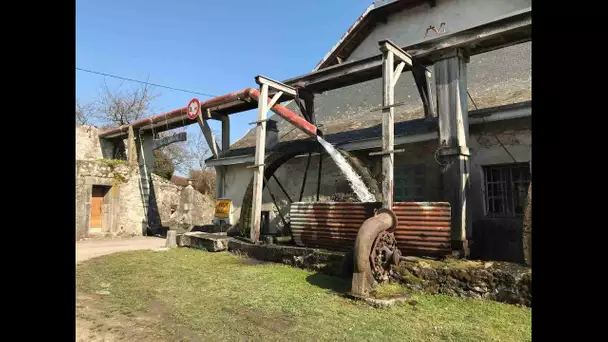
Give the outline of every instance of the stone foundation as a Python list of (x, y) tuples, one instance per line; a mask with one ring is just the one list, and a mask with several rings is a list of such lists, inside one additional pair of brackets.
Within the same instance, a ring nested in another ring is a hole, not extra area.
[(392, 280), (413, 289), (420, 290), (430, 294), (440, 293), (469, 298), (482, 298), (512, 304), (518, 304), (531, 307), (531, 269), (517, 264), (502, 262), (487, 262), (463, 260), (454, 260), (438, 261), (409, 257), (392, 269)]
[(311, 248), (280, 245), (265, 245), (253, 244), (232, 238), (228, 243), (228, 251), (235, 253), (244, 254), (250, 257), (258, 260), (281, 263), (300, 268), (336, 276), (344, 276), (352, 274), (352, 269), (349, 274), (348, 266), (349, 262), (344, 262), (345, 253)]

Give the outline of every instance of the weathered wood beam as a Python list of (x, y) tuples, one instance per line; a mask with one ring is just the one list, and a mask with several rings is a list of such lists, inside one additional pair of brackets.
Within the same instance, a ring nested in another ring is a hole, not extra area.
[(441, 148), (439, 152), (442, 157), (442, 164), (444, 200), (448, 201), (451, 206), (451, 233), (452, 249), (467, 258), (469, 252), (467, 234), (471, 228), (471, 217), (468, 212), (467, 200), (470, 188), (470, 154), (468, 146), (469, 136), (467, 85), (467, 79), (466, 75), (468, 58), (461, 50), (456, 50), (451, 57), (438, 61), (435, 65), (437, 108), (439, 122), (439, 143)]
[[(268, 111), (268, 92), (269, 84), (261, 82), (260, 93), (258, 104), (258, 122), (256, 129), (256, 143), (254, 165), (256, 165), (254, 171), (251, 221), (253, 225), (250, 229), (250, 238), (253, 243), (258, 242), (261, 226), (261, 215), (263, 182), (265, 151), (266, 129), (266, 115)], [(256, 81), (258, 81), (259, 77), (256, 77)]]
[[(394, 96), (394, 90), (396, 81), (405, 67), (411, 68), (412, 64), (412, 60), (410, 56), (389, 40), (382, 40), (378, 42), (379, 48), (383, 55), (383, 97), (382, 120), (382, 150), (380, 154), (382, 155), (382, 178), (383, 207), (392, 210), (393, 204), (394, 170), (394, 113), (395, 109)], [(393, 67), (397, 61), (397, 68)]]
[(216, 141), (215, 137), (212, 132), (206, 120), (201, 117), (201, 115), (198, 115), (196, 119), (203, 133), (207, 143), (211, 151), (214, 158), (217, 159), (219, 156), (219, 148)]

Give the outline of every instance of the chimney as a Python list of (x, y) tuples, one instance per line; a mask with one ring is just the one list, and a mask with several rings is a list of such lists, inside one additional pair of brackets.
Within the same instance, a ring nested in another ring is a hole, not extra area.
[(269, 149), (273, 147), (278, 141), (278, 133), (279, 131), (277, 127), (277, 121), (270, 119), (266, 121), (266, 149)]

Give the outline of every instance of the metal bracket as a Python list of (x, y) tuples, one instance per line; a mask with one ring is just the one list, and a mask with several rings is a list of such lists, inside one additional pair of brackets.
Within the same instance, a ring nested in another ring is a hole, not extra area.
[(374, 112), (382, 110), (383, 111), (387, 109), (389, 109), (395, 107), (401, 106), (405, 104), (405, 102), (398, 102), (400, 103), (395, 103), (391, 105), (385, 106), (383, 106), (370, 110), (370, 112)]
[(405, 151), (405, 149), (398, 149), (396, 150), (380, 151), (376, 152), (372, 152), (368, 154), (370, 156), (385, 155), (393, 153), (400, 153)]
[(269, 118), (265, 118), (267, 119), (258, 120), (251, 122), (247, 123), (250, 125), (257, 125), (267, 121), (271, 119)]
[(246, 167), (247, 169), (251, 168), (255, 168), (261, 166), (265, 166), (265, 164), (254, 164), (256, 165), (251, 165)]

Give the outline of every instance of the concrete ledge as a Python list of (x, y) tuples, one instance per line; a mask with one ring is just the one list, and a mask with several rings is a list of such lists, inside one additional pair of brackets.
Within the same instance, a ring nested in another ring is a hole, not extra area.
[(227, 250), (228, 246), (228, 242), (230, 238), (224, 234), (220, 233), (213, 234), (209, 233), (197, 232), (188, 232), (190, 233), (178, 234), (177, 237), (177, 245), (180, 247), (187, 247), (205, 250), (212, 252), (216, 252), (223, 251)]

